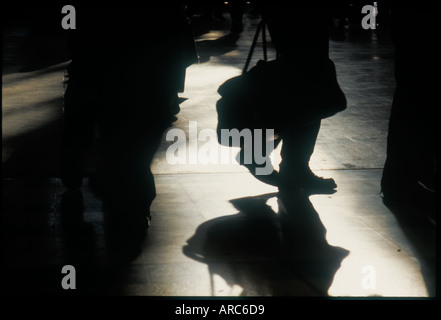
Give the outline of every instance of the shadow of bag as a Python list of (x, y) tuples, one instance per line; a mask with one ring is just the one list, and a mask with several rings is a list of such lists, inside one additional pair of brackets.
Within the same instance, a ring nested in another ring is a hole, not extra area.
[[(259, 24), (242, 74), (227, 80), (218, 88), (218, 92), (221, 96), (216, 105), (218, 120), (217, 130), (219, 143), (222, 144), (221, 137), (221, 129), (229, 130), (236, 129), (240, 131), (244, 129), (273, 129), (277, 135), (285, 128), (305, 124), (332, 116), (346, 109), (346, 98), (337, 81), (335, 65), (329, 58), (323, 68), (312, 76), (299, 77), (303, 72), (299, 69), (297, 73), (291, 64), (281, 59), (267, 61), (265, 27), (263, 20)], [(263, 40), (264, 60), (259, 60), (254, 67), (248, 71), (248, 67), (261, 30)], [(228, 146), (235, 146), (228, 142)]]

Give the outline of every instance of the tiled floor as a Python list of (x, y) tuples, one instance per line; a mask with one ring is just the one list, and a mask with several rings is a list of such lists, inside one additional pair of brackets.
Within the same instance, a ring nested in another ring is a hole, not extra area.
[[(340, 84), (348, 99), (348, 110), (323, 121), (311, 166), (318, 175), (334, 178), (338, 185), (337, 193), (329, 195), (315, 195), (299, 199), (293, 203), (280, 203), (277, 198), (277, 188), (260, 183), (238, 164), (222, 165), (169, 164), (164, 157), (170, 142), (163, 140), (153, 165), (157, 187), (157, 197), (152, 207), (153, 221), (139, 257), (129, 265), (116, 265), (109, 260), (101, 205), (86, 185), (81, 190), (83, 206), (65, 208), (65, 190), (57, 176), (63, 64), (39, 71), (3, 75), (3, 177), (2, 288), (8, 294), (110, 294), (160, 296), (361, 296), (426, 297), (435, 296), (436, 274), (435, 226), (417, 214), (404, 217), (384, 206), (380, 192), (380, 182), (385, 156), (388, 119), (395, 85), (393, 74), (393, 47), (388, 40), (379, 41), (375, 35), (361, 40), (330, 41), (330, 55), (336, 64)], [(215, 28), (197, 38), (201, 62), (188, 68), (184, 103), (174, 126), (187, 132), (190, 121), (197, 121), (198, 130), (216, 127), (215, 101), (219, 98), (215, 90), (225, 80), (240, 73), (257, 21), (253, 14), (245, 17), (245, 30), (236, 43), (223, 39), (229, 28)], [(66, 291), (61, 287), (62, 267), (69, 264), (76, 268), (76, 291)], [(273, 161), (280, 161), (276, 152)]]

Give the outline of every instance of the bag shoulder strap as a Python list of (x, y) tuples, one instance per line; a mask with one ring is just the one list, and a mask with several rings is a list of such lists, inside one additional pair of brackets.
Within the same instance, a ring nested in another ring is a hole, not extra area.
[(260, 32), (262, 32), (262, 37), (264, 61), (267, 61), (267, 45), (266, 38), (265, 23), (262, 18), (262, 20), (258, 23), (257, 28), (254, 37), (245, 65), (243, 69), (242, 74), (246, 73), (248, 70), (249, 65), (251, 61), (256, 44), (259, 37)]

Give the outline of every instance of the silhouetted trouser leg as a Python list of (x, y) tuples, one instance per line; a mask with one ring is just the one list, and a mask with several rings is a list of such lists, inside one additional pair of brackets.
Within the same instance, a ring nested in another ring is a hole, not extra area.
[(409, 188), (409, 184), (416, 183), (417, 179), (413, 167), (417, 162), (418, 156), (417, 152), (412, 147), (418, 144), (413, 128), (413, 121), (410, 110), (409, 104), (405, 96), (399, 87), (395, 93), (389, 124), (388, 136), (387, 157), (384, 168), (382, 179), (382, 190), (384, 194), (389, 195), (393, 193), (402, 193), (405, 189)]
[(315, 122), (294, 128), (289, 128), (285, 130), (282, 136), (283, 138), (283, 144), (281, 152), (281, 156), (282, 160), (280, 164), (280, 187), (283, 188), (297, 187), (301, 185), (305, 178), (309, 176), (311, 173), (309, 166), (309, 161), (314, 150), (321, 123), (321, 121), (317, 121)]
[(243, 0), (232, 0), (234, 1), (229, 1), (229, 10), (232, 21), (232, 32), (236, 32), (238, 33), (242, 32), (243, 28), (243, 24), (242, 22), (245, 9), (245, 1)]
[(96, 122), (95, 110), (94, 106), (95, 100), (88, 98), (91, 97), (87, 83), (77, 80), (75, 76), (71, 76), (64, 97), (64, 120), (63, 137), (61, 155), (61, 178), (64, 185), (69, 188), (78, 188), (82, 185), (84, 158), (87, 149), (92, 145), (94, 130)]
[(164, 97), (157, 97), (158, 93), (125, 88), (121, 100), (112, 101), (111, 95), (105, 108), (110, 112), (103, 112), (101, 119), (100, 130), (103, 141), (103, 152), (105, 161), (104, 170), (104, 185), (106, 190), (103, 202), (111, 224), (120, 233), (129, 237), (138, 234), (142, 235), (148, 226), (150, 214), (150, 207), (156, 195), (154, 178), (150, 168), (154, 156), (159, 146), (164, 131), (170, 124), (170, 118), (163, 110), (167, 110)]
[[(383, 194), (388, 201), (407, 204), (413, 199), (420, 205), (426, 205), (430, 200), (431, 204), (436, 196), (436, 163), (437, 115), (438, 101), (437, 97), (439, 72), (436, 67), (439, 60), (437, 53), (437, 18), (433, 7), (427, 6), (415, 15), (411, 8), (404, 6), (393, 5), (391, 22), (393, 39), (395, 46), (395, 77), (397, 86), (393, 101), (389, 125), (387, 145), (387, 157), (384, 168), (381, 184)], [(412, 14), (414, 27), (408, 30), (402, 27)]]
[(140, 132), (124, 141), (105, 141), (104, 146), (104, 154), (106, 159), (104, 172), (106, 189), (107, 189), (105, 202), (110, 204), (115, 218), (121, 226), (123, 225), (130, 229), (124, 231), (142, 232), (147, 226), (150, 211), (150, 207), (156, 195), (154, 178), (150, 168), (154, 155), (159, 145), (163, 131), (147, 131), (143, 133)]
[[(416, 98), (408, 94), (409, 90), (405, 90), (401, 88), (397, 88), (394, 97), (389, 124), (387, 144), (387, 157), (385, 162), (381, 184), (383, 194), (387, 197), (398, 199), (406, 199), (407, 195), (417, 196), (414, 194), (418, 188), (418, 181), (433, 181), (436, 174), (436, 135), (434, 132), (435, 125), (434, 121), (435, 117), (428, 117), (431, 113), (426, 111), (422, 105), (419, 110), (423, 111), (419, 115), (415, 110), (419, 103), (424, 103), (423, 99), (415, 102)], [(430, 183), (427, 185), (434, 185), (434, 183)]]

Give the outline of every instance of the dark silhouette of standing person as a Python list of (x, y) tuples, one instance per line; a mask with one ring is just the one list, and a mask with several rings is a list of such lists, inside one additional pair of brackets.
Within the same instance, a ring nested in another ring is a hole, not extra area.
[(325, 92), (329, 91), (324, 80), (334, 71), (332, 63), (329, 59), (329, 14), (327, 9), (322, 7), (306, 7), (288, 6), (280, 1), (260, 1), (259, 5), (263, 19), (267, 25), (273, 43), (277, 51), (278, 61), (283, 67), (283, 72), (280, 76), (290, 89), (292, 93), (290, 100), (283, 103), (285, 109), (283, 113), (291, 115), (289, 119), (281, 119), (283, 128), (280, 134), (283, 140), (280, 169), (275, 183), (281, 191), (296, 190), (303, 190), (307, 192), (332, 192), (337, 186), (333, 179), (319, 177), (313, 173), (309, 166), (309, 162), (315, 146), (321, 123), (320, 119), (298, 123), (297, 119), (305, 108), (313, 107), (319, 103), (335, 103), (331, 101), (320, 101), (316, 97), (325, 96)]
[(232, 26), (231, 24), (231, 33), (236, 34), (240, 34), (243, 30), (243, 17), (245, 10), (245, 0), (232, 0), (228, 2), (228, 9), (230, 14)]
[(72, 61), (68, 69), (68, 83), (65, 95), (65, 115), (61, 170), (62, 183), (71, 190), (82, 186), (85, 153), (93, 140), (95, 127), (99, 129), (102, 148), (103, 165), (94, 185), (99, 187), (104, 209), (109, 213), (109, 223), (112, 233), (130, 245), (141, 241), (151, 220), (150, 207), (156, 195), (154, 179), (150, 166), (164, 131), (175, 119), (175, 115), (179, 110), (177, 93), (183, 91), (186, 67), (197, 59), (192, 36), (185, 19), (184, 6), (172, 1), (167, 6), (141, 7), (127, 3), (114, 6), (94, 7), (90, 5), (76, 5), (77, 29), (69, 31), (69, 45)]
[[(386, 203), (395, 206), (406, 208), (414, 207), (430, 209), (431, 213), (435, 219), (436, 195), (436, 140), (438, 136), (436, 132), (437, 84), (438, 72), (436, 68), (439, 59), (437, 55), (438, 46), (436, 14), (432, 7), (424, 5), (410, 8), (394, 2), (391, 7), (391, 17), (392, 37), (395, 47), (395, 73), (396, 85), (389, 123), (387, 145), (387, 156), (381, 182), (382, 192)], [(406, 27), (406, 23), (411, 20), (413, 27)]]

